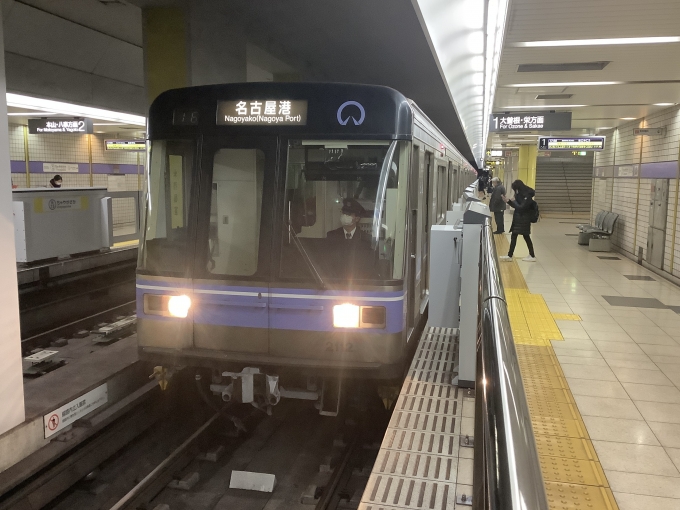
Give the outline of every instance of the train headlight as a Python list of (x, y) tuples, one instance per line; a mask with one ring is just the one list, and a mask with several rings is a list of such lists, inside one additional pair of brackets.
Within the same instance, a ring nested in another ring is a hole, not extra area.
[(359, 328), (360, 310), (359, 306), (348, 303), (333, 306), (333, 325), (337, 328)]
[(186, 318), (188, 314), (189, 309), (191, 305), (191, 300), (188, 296), (184, 295), (180, 295), (178, 296), (171, 296), (168, 301), (168, 311), (171, 316), (181, 318)]

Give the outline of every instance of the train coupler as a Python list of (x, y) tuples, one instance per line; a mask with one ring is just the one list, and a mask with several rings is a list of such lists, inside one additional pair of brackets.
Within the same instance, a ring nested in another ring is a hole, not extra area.
[(249, 403), (255, 407), (262, 410), (268, 414), (271, 414), (271, 407), (279, 403), (281, 396), (278, 375), (270, 375), (262, 373), (259, 368), (250, 367), (246, 367), (240, 372), (223, 372), (222, 376), (231, 380), (230, 384), (211, 384), (210, 388), (213, 393), (220, 394), (222, 399), (226, 402), (232, 402)]

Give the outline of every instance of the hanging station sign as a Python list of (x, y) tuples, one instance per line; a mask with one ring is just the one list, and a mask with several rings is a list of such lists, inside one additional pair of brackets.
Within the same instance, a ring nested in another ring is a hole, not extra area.
[(507, 114), (491, 114), (490, 121), (489, 132), (496, 132), (523, 131), (529, 130), (540, 131), (563, 131), (571, 129), (572, 112), (566, 112), (540, 113), (532, 112), (518, 112)]
[(228, 101), (218, 101), (216, 125), (297, 125), (301, 126), (306, 125), (308, 104), (307, 100), (283, 100), (252, 99), (248, 100)]
[(28, 119), (29, 134), (93, 134), (93, 124), (91, 119), (85, 118), (46, 118)]
[(600, 151), (604, 149), (605, 143), (605, 137), (601, 136), (596, 136), (592, 137), (559, 138), (545, 137), (539, 138), (539, 150), (544, 151)]
[(105, 140), (105, 149), (108, 150), (136, 151), (146, 151), (146, 142), (143, 140)]

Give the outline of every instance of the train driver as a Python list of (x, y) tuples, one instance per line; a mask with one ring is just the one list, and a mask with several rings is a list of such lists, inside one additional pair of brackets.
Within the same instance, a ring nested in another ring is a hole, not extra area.
[(370, 239), (365, 239), (366, 235), (362, 233), (359, 227), (359, 222), (365, 213), (364, 209), (358, 201), (353, 198), (344, 198), (341, 210), (341, 215), (340, 219), (342, 226), (327, 233), (327, 238), (337, 240), (343, 239), (354, 242), (365, 241), (370, 241)]

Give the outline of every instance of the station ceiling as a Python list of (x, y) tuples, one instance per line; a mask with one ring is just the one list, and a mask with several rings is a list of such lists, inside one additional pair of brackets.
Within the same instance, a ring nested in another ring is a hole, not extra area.
[[(199, 0), (224, 21), (224, 29), (240, 34), (248, 41), (291, 66), (302, 80), (369, 83), (391, 86), (414, 100), (439, 127), (469, 161), (475, 161), (469, 136), (464, 130), (445, 77), (416, 0), (317, 2), (298, 0), (275, 2), (264, 0), (236, 0), (219, 2)], [(71, 0), (64, 2), (49, 0), (1, 0), (3, 13), (8, 91), (141, 114), (147, 110), (144, 92), (142, 34), (142, 7), (187, 4), (171, 0)]]
[[(572, 131), (555, 134), (606, 134), (607, 130), (680, 102), (680, 0), (572, 0), (565, 2), (538, 0), (512, 0), (510, 9), (494, 105), (494, 112), (541, 111), (572, 111)], [(490, 136), (488, 146), (517, 146), (517, 140), (535, 140), (535, 136), (521, 136), (517, 133), (509, 138), (496, 135)], [(536, 96), (549, 96), (543, 100)], [(551, 69), (544, 65), (558, 66)]]

